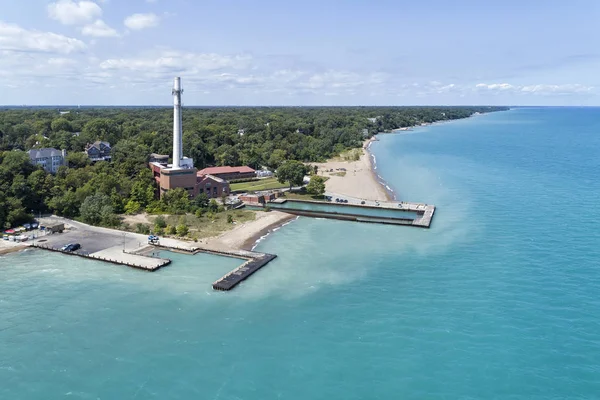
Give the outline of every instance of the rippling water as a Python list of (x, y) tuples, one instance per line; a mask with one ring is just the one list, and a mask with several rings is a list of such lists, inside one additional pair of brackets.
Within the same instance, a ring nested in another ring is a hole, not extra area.
[(257, 249), (277, 254), (279, 258), (230, 293), (213, 293), (209, 284), (239, 263), (234, 259), (173, 254), (174, 264), (154, 274), (70, 257), (32, 251), (0, 258), (0, 399), (112, 398), (203, 399), (525, 399), (596, 398), (600, 392), (600, 237), (596, 226), (599, 219), (600, 109), (518, 109), (420, 129), (397, 135), (384, 135), (373, 146), (379, 171), (402, 200), (435, 203), (438, 207), (431, 230), (300, 218), (262, 241)]

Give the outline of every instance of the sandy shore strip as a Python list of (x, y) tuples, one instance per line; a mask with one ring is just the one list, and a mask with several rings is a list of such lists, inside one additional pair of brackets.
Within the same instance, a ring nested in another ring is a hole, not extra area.
[(0, 256), (20, 251), (28, 247), (28, 245), (20, 243), (18, 243), (7, 241), (2, 240), (1, 242), (0, 240)]
[(263, 212), (256, 212), (256, 220), (237, 226), (231, 230), (223, 233), (216, 237), (202, 239), (199, 244), (203, 247), (211, 249), (226, 250), (236, 249), (243, 250), (250, 250), (253, 246), (255, 242), (270, 231), (284, 224), (292, 219), (296, 219), (296, 216), (277, 211)]
[[(341, 159), (335, 159), (322, 163), (316, 163), (312, 165), (318, 165), (318, 174), (329, 178), (326, 183), (326, 191), (332, 193), (368, 200), (389, 201), (392, 197), (385, 188), (378, 180), (373, 168), (372, 159), (368, 147), (374, 139), (369, 139), (363, 144), (362, 153), (359, 160), (355, 161), (345, 161)], [(344, 171), (339, 170), (343, 168), (346, 170), (344, 175)]]

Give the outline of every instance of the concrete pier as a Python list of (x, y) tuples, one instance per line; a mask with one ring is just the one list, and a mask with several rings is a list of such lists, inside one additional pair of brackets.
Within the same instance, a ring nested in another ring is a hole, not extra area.
[(213, 290), (225, 291), (229, 291), (277, 257), (276, 255), (243, 250), (226, 250), (208, 249), (200, 247), (188, 248), (179, 248), (167, 247), (160, 245), (151, 247), (163, 248), (167, 250), (191, 254), (203, 253), (229, 257), (238, 258), (247, 261), (219, 279), (212, 284)]
[[(425, 228), (430, 228), (435, 210), (435, 206), (421, 203), (401, 202), (378, 202), (370, 201), (366, 204), (360, 204), (360, 199), (353, 199), (352, 203), (335, 203), (319, 201), (303, 200), (298, 200), (294, 199), (293, 202), (312, 204), (317, 204), (320, 206), (331, 206), (332, 212), (295, 209), (291, 208), (277, 207), (277, 205), (287, 202), (286, 200), (277, 202), (271, 202), (267, 204), (273, 209), (295, 215), (322, 218), (345, 220), (359, 222), (411, 226)], [(350, 211), (357, 208), (372, 209), (384, 209), (398, 211), (408, 211), (417, 213), (416, 218), (408, 218), (404, 216), (393, 217), (383, 216), (368, 216)], [(348, 207), (348, 212), (333, 211), (334, 208), (338, 209), (342, 209)], [(339, 199), (345, 196), (338, 196)]]
[(278, 256), (277, 255), (261, 253), (253, 253), (257, 255), (250, 259), (240, 266), (219, 279), (212, 284), (213, 290), (228, 291), (232, 289)]
[(136, 254), (128, 253), (111, 248), (93, 253), (89, 253), (78, 251), (67, 252), (60, 249), (39, 243), (31, 244), (31, 247), (62, 253), (68, 255), (76, 256), (121, 265), (152, 272), (157, 270), (171, 263), (171, 260), (163, 258), (151, 257)]

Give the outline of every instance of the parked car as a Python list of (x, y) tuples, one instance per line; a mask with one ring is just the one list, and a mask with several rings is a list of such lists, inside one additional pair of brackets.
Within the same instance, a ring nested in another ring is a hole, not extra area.
[(365, 205), (365, 201), (363, 201), (365, 200), (361, 201), (361, 205)]
[(70, 252), (78, 250), (82, 247), (81, 246), (79, 243), (71, 243), (62, 247), (61, 250), (64, 251)]
[(36, 222), (32, 222), (34, 223), (31, 223), (31, 229), (37, 229), (39, 226), (40, 225)]

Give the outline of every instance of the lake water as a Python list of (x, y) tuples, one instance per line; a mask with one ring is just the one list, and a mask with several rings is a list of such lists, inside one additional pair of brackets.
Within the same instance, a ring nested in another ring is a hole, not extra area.
[(600, 189), (600, 109), (516, 109), (385, 136), (372, 145), (379, 172), (402, 200), (429, 203), (438, 206), (431, 229), (300, 218), (262, 241), (256, 250), (279, 254), (278, 258), (230, 293), (213, 292), (209, 284), (240, 263), (237, 259), (173, 254), (174, 264), (154, 274), (56, 254), (29, 251), (0, 258), (0, 399), (397, 399), (526, 399), (597, 398), (600, 391), (600, 234), (598, 230)]

